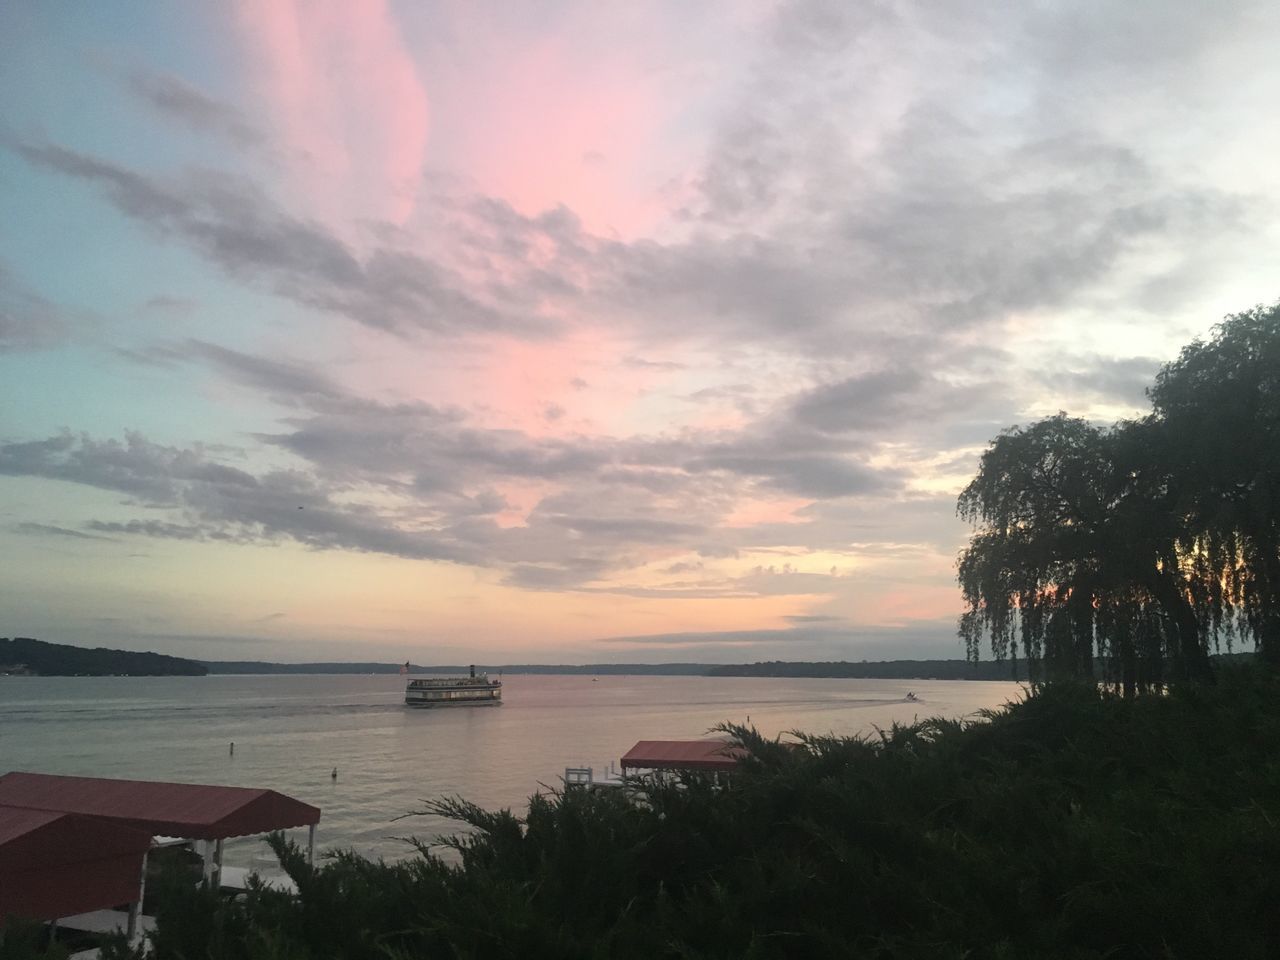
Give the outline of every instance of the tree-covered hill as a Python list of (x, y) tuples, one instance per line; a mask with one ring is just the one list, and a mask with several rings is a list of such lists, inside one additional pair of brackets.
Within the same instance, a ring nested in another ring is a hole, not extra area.
[[(856, 679), (889, 679), (1023, 681), (1029, 680), (1029, 664), (1026, 660), (982, 661), (950, 659), (938, 660), (841, 661), (767, 661), (748, 664), (731, 664), (708, 667), (708, 676), (729, 677), (843, 678)], [(1214, 654), (1210, 659), (1215, 666), (1252, 661), (1253, 653)], [(1106, 676), (1111, 668), (1103, 659), (1097, 659), (1094, 665), (1096, 676)]]
[(101, 676), (118, 675), (141, 676), (204, 676), (208, 671), (203, 665), (194, 661), (150, 652), (138, 652), (97, 648), (85, 648), (45, 642), (29, 638), (0, 639), (0, 671), (10, 668), (24, 668), (27, 673), (45, 676)]
[(1026, 664), (1020, 661), (1016, 663), (991, 661), (973, 662), (962, 659), (943, 660), (901, 660), (853, 662), (847, 661), (802, 662), (798, 661), (773, 661), (715, 666), (707, 670), (710, 676), (878, 679), (1000, 680), (1027, 680)]
[[(949, 660), (906, 660), (855, 662), (839, 661), (829, 662), (776, 661), (741, 664), (713, 664), (690, 662), (661, 663), (476, 665), (476, 670), (494, 674), (526, 675), (669, 676), (840, 678), (1007, 680), (1026, 678), (1026, 665), (991, 661), (973, 663), (959, 659)], [(204, 661), (211, 674), (395, 674), (402, 668), (397, 663), (354, 662), (275, 663), (259, 661)], [(410, 674), (457, 674), (468, 672), (468, 665), (425, 665), (409, 664)]]

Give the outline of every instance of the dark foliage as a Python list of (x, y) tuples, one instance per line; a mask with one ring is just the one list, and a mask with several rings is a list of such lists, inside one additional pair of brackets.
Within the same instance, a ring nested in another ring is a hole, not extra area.
[(44, 924), (32, 921), (13, 918), (8, 918), (0, 927), (0, 960), (65, 960), (70, 953), (65, 946), (55, 940), (51, 940), (48, 927)]
[(29, 638), (0, 639), (0, 664), (13, 666), (22, 665), (31, 673), (47, 676), (98, 676), (121, 675), (144, 676), (204, 676), (208, 671), (202, 664), (181, 658), (149, 652), (138, 652), (96, 648), (85, 648), (45, 642)]
[(1151, 393), (1162, 451), (1180, 482), (1177, 486), (1178, 509), (1185, 512), (1194, 538), (1194, 551), (1209, 575), (1217, 578), (1259, 642), (1259, 651), (1271, 664), (1280, 664), (1280, 304), (1235, 315), (1216, 328), (1210, 342), (1194, 342), (1183, 350), (1178, 359), (1161, 369)]
[(970, 658), (976, 661), (985, 635), (997, 659), (1026, 657), (1035, 676), (1090, 678), (1099, 657), (1109, 679), (1131, 694), (1173, 680), (1211, 680), (1210, 653), (1244, 632), (1268, 662), (1280, 665), (1280, 310), (1279, 306), (1228, 317), (1208, 343), (1194, 342), (1160, 372), (1152, 390), (1153, 414), (1106, 428), (1062, 414), (1002, 433), (983, 455), (978, 473), (959, 498), (959, 513), (978, 527), (957, 566), (967, 608), (959, 626)]
[(1178, 687), (1168, 694), (1126, 700), (1091, 686), (1054, 685), (977, 723), (931, 720), (861, 739), (802, 737), (797, 748), (762, 739), (748, 728), (731, 730), (752, 756), (726, 785), (699, 776), (635, 787), (634, 793), (576, 791), (533, 798), (526, 817), (484, 811), (459, 799), (438, 800), (429, 810), (461, 820), (467, 830), (451, 840), (453, 863), (424, 848), (401, 864), (373, 863), (345, 853), (312, 870), (294, 848), (279, 845), (301, 897), (254, 889), (243, 903), (220, 901), (185, 886), (165, 900), (153, 949), (158, 960), (173, 958), (596, 958), (1041, 957), (1258, 958), (1280, 956), (1280, 765), (1273, 753), (1280, 736), (1280, 689), (1271, 677), (1226, 667), (1219, 685)]

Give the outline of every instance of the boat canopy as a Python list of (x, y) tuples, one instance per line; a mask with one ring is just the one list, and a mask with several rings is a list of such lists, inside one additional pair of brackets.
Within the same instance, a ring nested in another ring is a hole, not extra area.
[(635, 744), (621, 759), (622, 769), (696, 770), (721, 771), (732, 770), (745, 753), (743, 749), (724, 740), (708, 739), (704, 740), (642, 740)]
[(316, 825), (321, 817), (320, 809), (273, 790), (251, 788), (65, 776), (25, 772), (11, 772), (0, 776), (0, 805), (102, 818), (153, 835), (166, 835), (190, 839), (211, 840), (266, 833), (274, 830)]
[(46, 921), (138, 901), (141, 891), (143, 862), (151, 842), (150, 833), (106, 820), (58, 812), (0, 806), (0, 927), (8, 916)]

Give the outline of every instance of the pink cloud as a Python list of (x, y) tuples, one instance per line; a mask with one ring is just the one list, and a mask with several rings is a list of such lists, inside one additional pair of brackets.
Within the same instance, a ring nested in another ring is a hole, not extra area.
[(732, 511), (722, 522), (724, 528), (736, 528), (778, 523), (806, 523), (805, 518), (796, 515), (797, 511), (812, 504), (813, 500), (794, 498), (762, 499), (745, 498), (737, 502)]
[(432, 89), (438, 93), (437, 129), (443, 133), (448, 166), (467, 176), (482, 193), (502, 198), (527, 216), (563, 205), (575, 212), (590, 233), (631, 237), (644, 233), (665, 219), (670, 205), (659, 189), (686, 160), (679, 144), (669, 141), (667, 128), (689, 90), (673, 90), (673, 78), (646, 61), (656, 55), (644, 52), (651, 43), (660, 49), (658, 39), (634, 36), (630, 45), (600, 43), (601, 20), (631, 19), (617, 7), (606, 17), (589, 8), (559, 13), (554, 28), (520, 31), (472, 6), (458, 5), (452, 11), (451, 34), (457, 43), (431, 60)]
[(286, 148), (299, 161), (296, 172), (307, 195), (304, 199), (313, 212), (341, 216), (383, 217), (401, 224), (414, 212), (428, 136), (429, 106), (427, 95), (386, 0), (274, 0), (268, 3), (239, 0), (236, 17), (252, 52), (252, 68)]
[(875, 623), (893, 627), (904, 626), (916, 621), (934, 621), (956, 616), (961, 612), (961, 604), (955, 588), (949, 583), (930, 584), (926, 583), (914, 583), (907, 587), (887, 590), (865, 601), (860, 620), (867, 623)]
[(557, 341), (532, 342), (498, 338), (488, 342), (482, 364), (476, 371), (469, 396), (482, 400), (485, 407), (479, 418), (492, 427), (515, 427), (534, 437), (580, 434), (597, 435), (627, 435), (637, 431), (635, 413), (649, 393), (671, 377), (667, 371), (632, 367), (626, 364), (627, 345), (609, 337), (605, 331), (585, 324)]
[(625, 71), (613, 70), (596, 74), (588, 84), (569, 67), (571, 60), (557, 42), (545, 41), (522, 55), (495, 79), (506, 95), (506, 106), (491, 124), (474, 132), (482, 145), (481, 156), (492, 157), (515, 155), (525, 158), (521, 164), (505, 163), (485, 171), (496, 190), (522, 212), (531, 215), (562, 203), (577, 213), (590, 232), (629, 235), (649, 227), (662, 210), (634, 179), (637, 158), (653, 147), (648, 141), (659, 121), (658, 93)]

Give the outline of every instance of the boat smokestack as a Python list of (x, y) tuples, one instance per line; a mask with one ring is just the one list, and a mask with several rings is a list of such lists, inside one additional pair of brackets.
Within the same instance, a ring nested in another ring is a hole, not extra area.
[(470, 667), (470, 677), (473, 678), (475, 677), (475, 666), (473, 663)]

